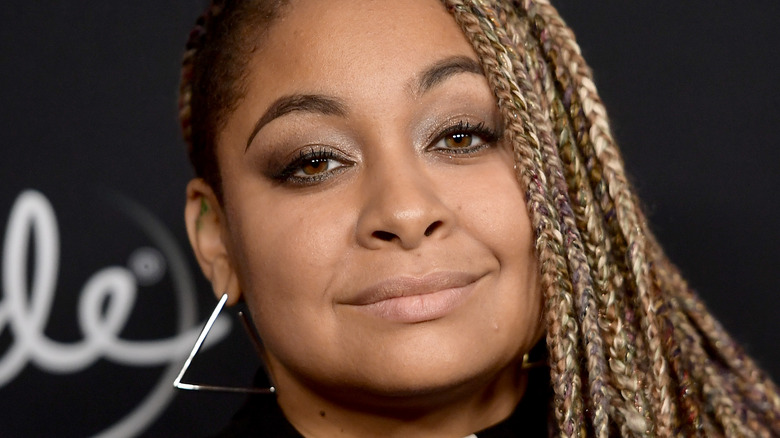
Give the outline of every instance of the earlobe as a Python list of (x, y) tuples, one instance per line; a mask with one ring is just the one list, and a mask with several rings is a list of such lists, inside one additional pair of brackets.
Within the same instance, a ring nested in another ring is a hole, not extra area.
[(228, 253), (228, 247), (224, 241), (225, 231), (225, 221), (220, 205), (212, 188), (202, 179), (197, 178), (190, 181), (187, 187), (187, 198), (185, 208), (185, 219), (188, 236), (195, 255), (204, 274), (211, 283), (214, 293), (218, 298), (227, 293), (229, 297), (228, 305), (236, 304), (241, 296), (240, 287)]

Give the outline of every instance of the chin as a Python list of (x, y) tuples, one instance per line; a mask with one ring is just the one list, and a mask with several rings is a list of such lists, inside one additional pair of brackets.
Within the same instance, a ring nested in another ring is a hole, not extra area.
[(342, 404), (365, 410), (381, 409), (385, 412), (394, 411), (398, 414), (405, 412), (419, 414), (440, 404), (449, 403), (456, 399), (470, 397), (493, 386), (492, 382), (509, 380), (516, 381), (519, 369), (519, 361), (513, 361), (501, 367), (489, 366), (479, 368), (473, 363), (467, 368), (460, 368), (428, 366), (421, 369), (410, 368), (380, 375), (365, 375), (365, 380), (353, 381), (335, 388), (323, 388), (328, 397), (338, 401)]
[(351, 377), (350, 382), (342, 381), (343, 387), (352, 388), (344, 397), (379, 406), (396, 405), (403, 399), (404, 406), (414, 406), (430, 404), (438, 400), (445, 401), (462, 394), (469, 394), (489, 386), (491, 381), (516, 377), (522, 357), (523, 347), (519, 344), (503, 350), (476, 352), (470, 349), (448, 350), (437, 344), (439, 348), (407, 351), (397, 348), (387, 349), (387, 354), (370, 358), (364, 356), (361, 369), (358, 373), (348, 373)]

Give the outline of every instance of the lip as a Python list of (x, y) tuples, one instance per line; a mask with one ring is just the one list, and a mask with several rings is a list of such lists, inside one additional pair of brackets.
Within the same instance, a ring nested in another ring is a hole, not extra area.
[(411, 277), (403, 276), (386, 279), (360, 291), (356, 296), (345, 304), (354, 306), (359, 310), (373, 316), (389, 321), (405, 323), (416, 323), (429, 321), (441, 318), (449, 314), (461, 305), (473, 291), (475, 284), (482, 276), (463, 272), (437, 272), (420, 277)]

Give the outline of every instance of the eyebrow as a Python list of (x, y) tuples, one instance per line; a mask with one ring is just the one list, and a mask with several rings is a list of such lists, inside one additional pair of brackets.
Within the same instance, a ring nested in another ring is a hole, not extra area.
[[(266, 125), (275, 119), (292, 112), (307, 112), (316, 114), (344, 116), (347, 114), (346, 106), (341, 100), (328, 96), (313, 94), (294, 94), (281, 97), (274, 101), (256, 123), (248, 138), (245, 149), (246, 152), (259, 131)], [(439, 61), (421, 73), (411, 87), (418, 96), (423, 94), (452, 76), (462, 73), (470, 73), (484, 76), (482, 68), (478, 61), (465, 56), (455, 56)]]
[(296, 112), (305, 112), (317, 114), (343, 116), (347, 114), (346, 105), (339, 100), (328, 96), (312, 94), (294, 94), (281, 97), (274, 101), (261, 117), (257, 121), (247, 141), (245, 151), (248, 149), (254, 138), (261, 129), (273, 120), (289, 113)]
[(454, 56), (440, 61), (431, 66), (420, 75), (413, 87), (417, 95), (421, 95), (428, 91), (432, 88), (454, 75), (462, 73), (471, 73), (484, 76), (482, 68), (478, 61), (465, 56)]

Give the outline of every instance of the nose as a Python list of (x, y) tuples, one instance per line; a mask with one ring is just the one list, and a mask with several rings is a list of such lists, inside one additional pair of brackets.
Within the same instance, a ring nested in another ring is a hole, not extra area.
[(390, 246), (396, 246), (407, 250), (417, 248), (427, 239), (443, 238), (448, 234), (454, 223), (455, 217), (452, 211), (441, 199), (441, 194), (433, 178), (424, 172), (423, 165), (407, 161), (403, 163), (387, 160), (380, 164), (366, 169), (366, 176), (362, 186), (364, 201), (358, 218), (357, 231), (357, 240), (360, 245), (370, 249), (378, 249)]

